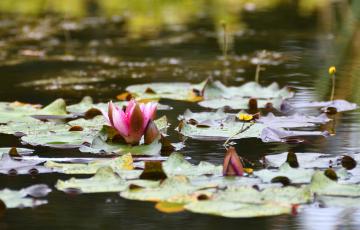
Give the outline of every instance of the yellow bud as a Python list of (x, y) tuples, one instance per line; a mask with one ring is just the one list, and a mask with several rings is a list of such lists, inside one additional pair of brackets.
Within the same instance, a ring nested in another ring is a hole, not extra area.
[(253, 120), (253, 115), (241, 113), (237, 115), (238, 119), (242, 121), (249, 121)]
[(332, 75), (336, 73), (336, 67), (334, 66), (330, 66), (332, 67), (329, 67), (328, 71), (330, 75)]

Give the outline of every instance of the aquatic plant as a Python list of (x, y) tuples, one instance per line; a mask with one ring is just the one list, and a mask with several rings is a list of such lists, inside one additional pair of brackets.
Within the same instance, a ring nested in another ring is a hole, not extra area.
[(115, 105), (110, 101), (108, 105), (108, 112), (103, 112), (104, 116), (108, 122), (108, 124), (116, 130), (121, 137), (123, 137), (126, 143), (134, 145), (138, 144), (143, 136), (145, 135), (145, 143), (147, 144), (151, 143), (154, 138), (159, 132), (156, 127), (156, 126), (152, 121), (155, 115), (157, 107), (157, 103), (150, 102), (145, 104), (139, 104), (134, 100), (130, 100), (127, 106), (124, 110)]

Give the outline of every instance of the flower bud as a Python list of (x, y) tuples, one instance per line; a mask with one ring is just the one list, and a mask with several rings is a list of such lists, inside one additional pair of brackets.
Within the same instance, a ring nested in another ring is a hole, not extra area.
[(223, 164), (223, 175), (226, 176), (243, 176), (244, 172), (243, 166), (237, 153), (234, 147), (229, 147), (229, 148), (226, 153), (225, 156)]
[(151, 120), (148, 124), (146, 130), (145, 129), (144, 139), (144, 143), (146, 144), (150, 144), (156, 139), (159, 137), (160, 133), (155, 123)]
[(330, 66), (332, 67), (329, 67), (328, 71), (330, 75), (334, 75), (336, 72), (336, 67), (334, 66)]

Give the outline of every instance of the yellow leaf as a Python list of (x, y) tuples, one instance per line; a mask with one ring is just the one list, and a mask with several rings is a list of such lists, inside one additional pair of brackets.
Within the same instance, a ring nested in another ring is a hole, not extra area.
[(122, 163), (121, 168), (127, 170), (133, 170), (134, 168), (133, 163), (133, 159), (131, 154), (129, 153), (127, 154), (126, 154), (121, 157), (122, 159)]
[(122, 93), (116, 96), (118, 97), (115, 97), (119, 100), (124, 101), (129, 101), (132, 97), (133, 99), (133, 95), (132, 94), (128, 92), (123, 92), (125, 93)]
[(162, 212), (167, 213), (175, 213), (184, 211), (184, 204), (179, 203), (163, 202), (158, 202), (155, 206), (156, 209)]
[(199, 102), (203, 100), (204, 99), (203, 96), (201, 96), (197, 95), (194, 91), (189, 91), (189, 97), (186, 99), (190, 102)]

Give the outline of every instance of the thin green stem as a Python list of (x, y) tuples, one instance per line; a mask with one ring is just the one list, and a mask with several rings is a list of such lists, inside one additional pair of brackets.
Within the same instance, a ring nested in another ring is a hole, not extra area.
[(331, 94), (330, 101), (333, 101), (334, 100), (335, 86), (335, 74), (332, 74), (332, 89)]
[(223, 44), (222, 48), (223, 52), (223, 55), (225, 59), (227, 58), (228, 46), (228, 41), (227, 26), (225, 22), (222, 23), (223, 31)]
[(232, 135), (225, 141), (223, 145), (225, 148), (226, 150), (227, 148), (227, 146), (230, 140), (237, 135), (245, 131), (251, 127), (254, 123), (249, 123), (251, 124), (244, 129), (245, 122), (243, 122), (241, 127), (239, 131), (238, 131)]

